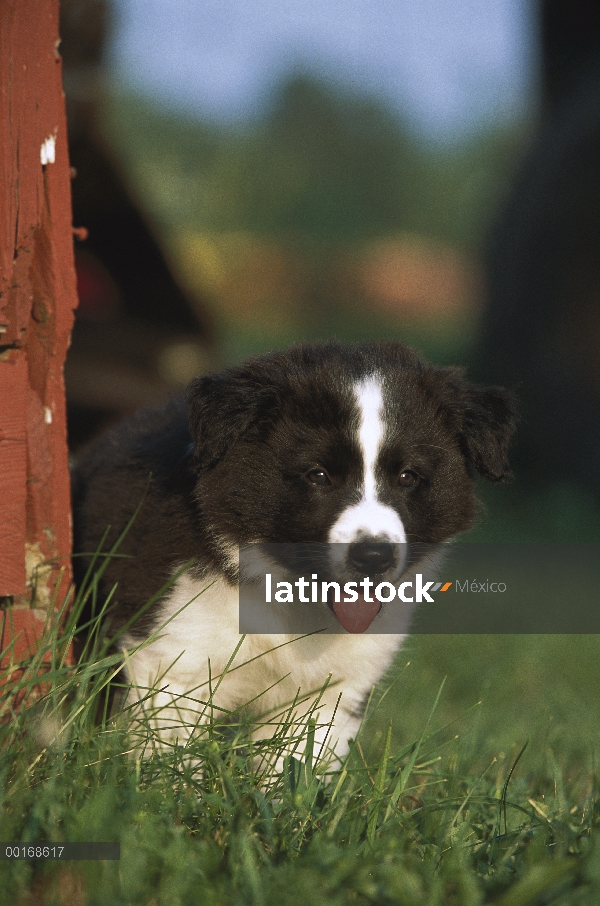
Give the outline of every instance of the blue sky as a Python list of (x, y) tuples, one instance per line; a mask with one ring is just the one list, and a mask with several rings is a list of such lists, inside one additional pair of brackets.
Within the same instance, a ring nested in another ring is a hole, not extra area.
[(111, 55), (120, 77), (134, 87), (214, 120), (231, 123), (251, 117), (267, 105), (278, 79), (297, 67), (383, 99), (425, 139), (437, 141), (453, 140), (498, 121), (521, 117), (535, 97), (537, 54), (532, 0), (261, 0), (114, 0), (117, 20)]

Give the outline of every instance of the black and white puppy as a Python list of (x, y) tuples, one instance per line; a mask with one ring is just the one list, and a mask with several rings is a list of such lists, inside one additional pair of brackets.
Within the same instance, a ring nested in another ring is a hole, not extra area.
[[(73, 488), (75, 551), (95, 552), (108, 526), (112, 544), (141, 506), (118, 551), (102, 578), (100, 591), (106, 594), (117, 584), (110, 629), (122, 628), (187, 562), (192, 563), (119, 640), (128, 653), (129, 704), (134, 704), (150, 687), (161, 689), (153, 698), (163, 736), (185, 737), (182, 721), (191, 727), (202, 718), (209, 693), (209, 663), (213, 688), (238, 643), (238, 544), (243, 543), (341, 543), (348, 552), (347, 570), (369, 570), (398, 581), (404, 568), (391, 553), (394, 544), (441, 544), (470, 526), (478, 510), (472, 482), (475, 471), (496, 482), (508, 475), (507, 448), (514, 429), (514, 407), (510, 394), (499, 388), (484, 389), (466, 382), (458, 369), (433, 367), (399, 342), (372, 342), (350, 347), (335, 342), (303, 346), (251, 360), (247, 364), (193, 381), (185, 399), (138, 415), (98, 440), (76, 463)], [(298, 694), (320, 689), (330, 674), (333, 680), (319, 704), (321, 722), (329, 722), (342, 692), (329, 740), (340, 757), (358, 728), (369, 691), (390, 665), (404, 635), (384, 633), (386, 605), (356, 623), (339, 607), (340, 634), (312, 635), (282, 646), (282, 635), (248, 635), (229, 670), (211, 704), (230, 714), (253, 700), (256, 712), (275, 713)], [(136, 650), (142, 640), (152, 636), (150, 643)], [(75, 558), (80, 575), (84, 562)]]

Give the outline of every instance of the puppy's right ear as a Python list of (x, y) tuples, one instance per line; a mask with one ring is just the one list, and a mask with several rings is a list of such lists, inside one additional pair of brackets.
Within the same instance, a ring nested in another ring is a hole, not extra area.
[(223, 374), (200, 377), (193, 380), (187, 391), (190, 433), (194, 444), (194, 459), (199, 468), (208, 469), (216, 465), (231, 446), (252, 426), (273, 413), (275, 404), (274, 393), (252, 374), (235, 369)]

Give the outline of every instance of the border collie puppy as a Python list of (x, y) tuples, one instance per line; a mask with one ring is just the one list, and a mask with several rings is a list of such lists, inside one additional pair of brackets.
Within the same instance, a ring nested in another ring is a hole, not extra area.
[[(299, 637), (277, 634), (247, 635), (215, 691), (239, 640), (239, 544), (331, 543), (346, 561), (334, 567), (338, 576), (374, 575), (397, 582), (407, 575), (409, 560), (396, 557), (394, 546), (440, 545), (471, 526), (478, 509), (472, 482), (475, 471), (495, 482), (508, 476), (507, 449), (514, 427), (514, 406), (510, 394), (499, 388), (481, 388), (466, 382), (458, 369), (433, 367), (399, 342), (370, 342), (350, 347), (332, 341), (266, 355), (224, 372), (194, 379), (185, 398), (159, 410), (143, 411), (93, 444), (75, 466), (73, 487), (75, 551), (94, 553), (109, 526), (108, 545), (114, 542), (139, 510), (100, 581), (100, 593), (107, 595), (116, 586), (109, 618), (111, 633), (127, 627), (117, 642), (127, 655), (128, 705), (143, 702), (153, 688), (152, 709), (164, 739), (181, 739), (209, 713), (207, 704), (228, 716), (247, 705), (259, 715), (280, 713), (299, 695), (314, 694), (332, 677), (318, 704), (322, 736), (341, 758), (358, 728), (370, 690), (388, 668), (405, 635), (386, 633), (386, 604), (368, 607), (362, 597), (353, 615), (346, 606), (331, 606), (340, 632)], [(78, 578), (86, 567), (79, 556), (75, 561)], [(254, 735), (269, 735), (265, 727)]]

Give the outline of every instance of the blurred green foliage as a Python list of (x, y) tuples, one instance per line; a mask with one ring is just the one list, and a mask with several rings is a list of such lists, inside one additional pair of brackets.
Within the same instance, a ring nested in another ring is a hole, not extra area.
[[(335, 285), (340, 259), (360, 261), (368, 254), (368, 243), (383, 238), (419, 237), (475, 257), (485, 241), (486, 232), (524, 145), (524, 126), (484, 134), (461, 146), (431, 148), (420, 144), (385, 107), (370, 98), (322, 84), (302, 75), (284, 82), (263, 117), (235, 129), (218, 127), (161, 107), (151, 101), (115, 90), (105, 105), (102, 128), (140, 202), (154, 222), (177, 267), (199, 274), (189, 237), (236, 237), (247, 246), (250, 238), (276, 245), (297, 284), (295, 300), (284, 303), (285, 287), (266, 287), (264, 296), (230, 306), (224, 303), (228, 289), (213, 297), (209, 281), (187, 281), (214, 313), (222, 361), (231, 362), (289, 343), (333, 337), (350, 342), (375, 337), (398, 338), (415, 346), (439, 363), (465, 362), (469, 356), (475, 322), (472, 313), (438, 317), (436, 312), (414, 319), (414, 312), (384, 310), (361, 296), (360, 288)], [(200, 271), (211, 270), (205, 254)]]
[(262, 234), (335, 242), (362, 239), (402, 231), (427, 235), (456, 244), (478, 247), (524, 144), (523, 126), (506, 128), (471, 139), (467, 145), (437, 148), (421, 146), (386, 108), (371, 99), (323, 85), (307, 77), (296, 76), (282, 85), (270, 109), (261, 120), (236, 129), (216, 128), (164, 109), (145, 99), (116, 92), (106, 107), (104, 125), (137, 188), (163, 229), (248, 230)]

